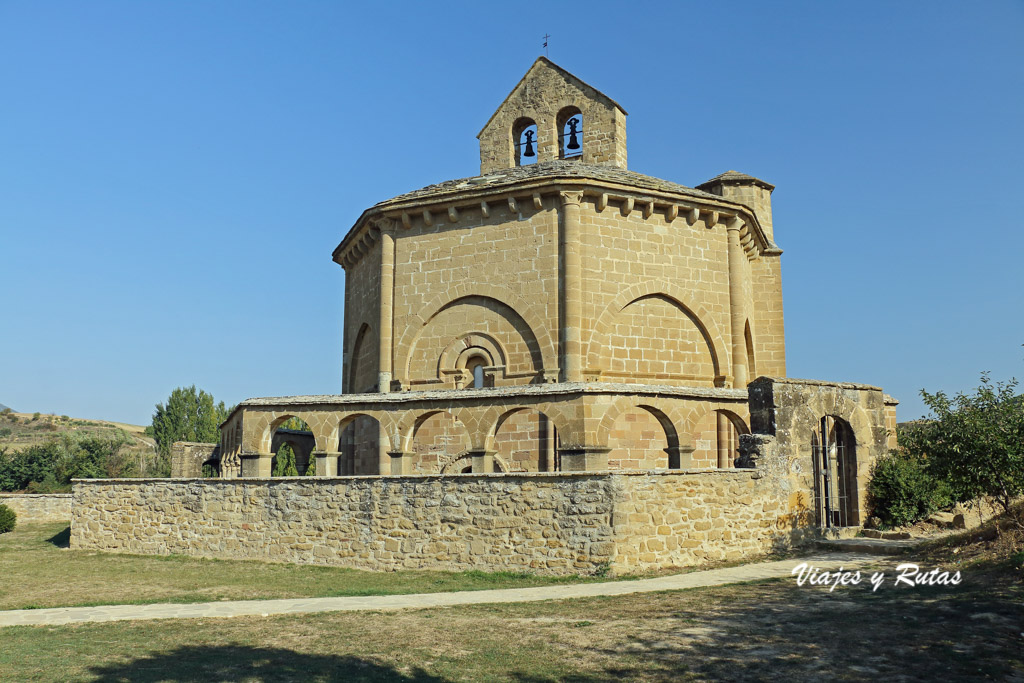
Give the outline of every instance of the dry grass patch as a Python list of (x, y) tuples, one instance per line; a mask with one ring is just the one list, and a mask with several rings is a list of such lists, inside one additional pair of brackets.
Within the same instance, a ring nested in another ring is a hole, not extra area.
[(198, 602), (232, 600), (423, 593), (525, 587), (609, 580), (597, 577), (545, 577), (522, 572), (444, 571), (412, 570), (384, 573), (333, 567), (266, 563), (254, 561), (215, 560), (180, 556), (143, 556), (68, 550), (67, 524), (20, 524), (14, 532), (0, 536), (0, 610), (114, 604), (140, 604), (160, 602)]
[(73, 680), (142, 681), (240, 680), (251, 681), (450, 681), (765, 680), (982, 680), (1023, 674), (1021, 585), (1001, 567), (969, 572), (960, 586), (910, 589), (847, 587), (832, 593), (820, 588), (798, 588), (791, 579), (697, 590), (570, 601), (478, 606), (384, 613), (346, 613), (219, 620), (120, 623), (57, 627), (21, 627), (4, 630), (0, 666), (7, 680), (59, 677)]

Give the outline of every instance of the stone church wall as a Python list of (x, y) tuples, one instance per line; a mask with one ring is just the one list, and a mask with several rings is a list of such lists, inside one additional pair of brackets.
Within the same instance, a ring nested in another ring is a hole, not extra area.
[(444, 373), (453, 369), (467, 340), (474, 335), (482, 337), (479, 351), (495, 369), (494, 386), (539, 383), (546, 356), (552, 365), (558, 316), (558, 222), (557, 195), (543, 198), (542, 209), (522, 202), (513, 212), (507, 203), (495, 203), (486, 219), (478, 212), (463, 211), (455, 223), (443, 219), (426, 226), (421, 217), (413, 217), (410, 229), (399, 229), (395, 241), (395, 377), (414, 389), (454, 388)]

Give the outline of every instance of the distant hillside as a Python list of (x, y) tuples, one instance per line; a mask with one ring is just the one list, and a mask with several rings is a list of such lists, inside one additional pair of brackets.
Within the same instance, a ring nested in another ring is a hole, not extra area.
[(9, 410), (9, 407), (1, 403), (0, 404), (0, 412), (2, 412), (5, 410)]
[(152, 451), (156, 443), (144, 434), (145, 428), (141, 426), (98, 420), (88, 420), (61, 416), (12, 412), (6, 415), (0, 415), (0, 449), (19, 450), (44, 442), (55, 436), (66, 433), (82, 436), (114, 437), (121, 433), (126, 434), (133, 443), (133, 450)]

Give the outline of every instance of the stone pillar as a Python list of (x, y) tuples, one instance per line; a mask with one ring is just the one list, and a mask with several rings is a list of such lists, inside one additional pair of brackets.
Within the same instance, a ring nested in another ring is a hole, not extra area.
[(272, 464), (273, 454), (249, 453), (241, 453), (241, 478), (270, 478), (272, 475)]
[(338, 475), (338, 462), (341, 454), (337, 452), (317, 452), (313, 454), (315, 457), (315, 475), (332, 477)]
[(580, 221), (580, 206), (583, 195), (582, 191), (560, 192), (563, 209), (563, 224), (561, 234), (561, 243), (563, 258), (562, 286), (564, 299), (564, 313), (562, 319), (562, 356), (563, 380), (567, 382), (583, 382), (582, 368), (583, 364), (581, 339), (583, 286), (582, 275), (582, 247)]
[(382, 393), (389, 393), (391, 385), (393, 349), (393, 324), (394, 292), (394, 221), (387, 219), (381, 219), (376, 224), (380, 232), (381, 248), (380, 279), (379, 344), (379, 368), (378, 391)]
[(390, 469), (388, 473), (395, 475), (399, 475), (408, 474), (407, 469), (409, 458), (405, 457), (409, 454), (399, 450), (400, 451), (389, 451), (388, 454), (390, 458)]
[(695, 447), (691, 445), (686, 446), (669, 447), (664, 450), (668, 457), (668, 465), (669, 469), (687, 469), (693, 467), (693, 454)]
[(600, 471), (608, 469), (608, 454), (611, 449), (602, 447), (587, 447), (585, 448), (567, 448), (559, 450), (561, 471)]
[(545, 415), (541, 414), (540, 420), (544, 436), (544, 460), (541, 471), (556, 472), (555, 462), (556, 458), (556, 436), (553, 422)]
[(717, 420), (717, 467), (722, 469), (731, 467), (730, 459), (728, 450), (731, 438), (732, 425), (727, 416), (721, 412), (716, 412)]
[(732, 342), (731, 347), (733, 382), (734, 388), (745, 388), (747, 384), (746, 348), (744, 332), (744, 327), (747, 317), (747, 305), (744, 284), (746, 277), (746, 258), (739, 235), (743, 222), (739, 217), (733, 217), (726, 223), (728, 242), (728, 261), (731, 329)]
[(481, 450), (473, 450), (469, 451), (472, 467), (472, 473), (494, 473), (494, 465), (493, 458), (497, 451)]
[(738, 430), (734, 428), (729, 430), (728, 461), (727, 467), (735, 467), (735, 461), (737, 457), (737, 453), (738, 445), (737, 441), (738, 435)]
[(383, 475), (392, 474), (392, 458), (390, 454), (391, 448), (390, 444), (386, 436), (382, 434), (378, 439), (378, 474)]

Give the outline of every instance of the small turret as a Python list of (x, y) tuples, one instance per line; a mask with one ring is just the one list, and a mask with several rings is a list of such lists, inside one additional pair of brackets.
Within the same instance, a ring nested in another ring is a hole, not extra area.
[(774, 241), (772, 222), (771, 195), (776, 186), (752, 176), (732, 170), (729, 170), (695, 187), (703, 191), (718, 195), (730, 200), (744, 204), (754, 211), (761, 226), (769, 240)]

